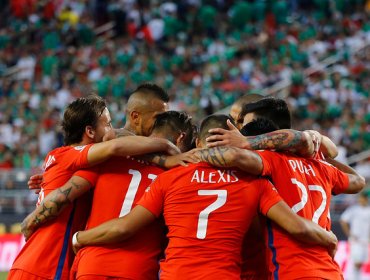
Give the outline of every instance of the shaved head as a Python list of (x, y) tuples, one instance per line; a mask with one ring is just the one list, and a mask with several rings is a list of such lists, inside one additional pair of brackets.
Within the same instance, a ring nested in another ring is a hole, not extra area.
[(201, 122), (198, 138), (198, 143), (203, 147), (207, 146), (206, 145), (206, 138), (213, 135), (209, 133), (209, 130), (215, 128), (222, 128), (228, 130), (229, 130), (229, 128), (227, 124), (227, 120), (231, 120), (230, 121), (234, 126), (234, 122), (230, 116), (219, 114), (215, 114), (207, 117)]
[(130, 96), (127, 103), (126, 112), (126, 117), (127, 121), (125, 127), (128, 130), (137, 135), (149, 136), (156, 116), (157, 115), (168, 110), (168, 105), (169, 97), (165, 90), (157, 85), (153, 84), (143, 84), (136, 89)]

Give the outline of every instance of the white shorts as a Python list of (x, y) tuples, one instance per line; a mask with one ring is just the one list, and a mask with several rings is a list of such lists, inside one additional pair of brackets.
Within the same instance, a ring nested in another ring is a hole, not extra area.
[(368, 261), (369, 255), (368, 246), (367, 242), (353, 241), (351, 241), (350, 244), (350, 254), (351, 260), (355, 263), (365, 263)]

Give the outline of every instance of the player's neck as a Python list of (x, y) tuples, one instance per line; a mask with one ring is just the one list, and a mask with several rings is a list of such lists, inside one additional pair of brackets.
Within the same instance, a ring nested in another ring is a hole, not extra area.
[(123, 129), (130, 134), (134, 135), (138, 135), (137, 134), (135, 130), (130, 124), (131, 123), (127, 122), (126, 123)]

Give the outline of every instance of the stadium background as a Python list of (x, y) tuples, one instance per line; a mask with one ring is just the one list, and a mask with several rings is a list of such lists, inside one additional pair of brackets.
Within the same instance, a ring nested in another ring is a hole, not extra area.
[[(289, 103), (293, 116), (295, 129), (315, 129), (328, 136), (337, 144), (340, 152), (338, 159), (354, 166), (358, 172), (369, 179), (370, 175), (370, 19), (370, 0), (257, 0), (253, 1), (209, 0), (154, 1), (146, 0), (42, 0), (1, 0), (0, 5), (0, 234), (0, 238), (19, 239), (19, 235), (9, 235), (19, 233), (19, 223), (34, 207), (36, 195), (27, 190), (26, 181), (31, 174), (40, 172), (43, 159), (47, 152), (63, 143), (62, 137), (58, 124), (65, 107), (70, 101), (93, 91), (107, 99), (115, 127), (122, 127), (125, 121), (124, 113), (127, 96), (138, 84), (148, 81), (162, 85), (171, 96), (170, 109), (187, 111), (198, 121), (207, 115), (221, 110), (227, 112), (229, 106), (241, 95), (255, 93), (283, 98)], [(334, 229), (340, 239), (344, 238), (338, 226), (338, 217), (343, 210), (355, 201), (355, 196), (339, 196), (334, 198), (331, 211)], [(5, 270), (5, 244), (0, 242), (0, 270)]]

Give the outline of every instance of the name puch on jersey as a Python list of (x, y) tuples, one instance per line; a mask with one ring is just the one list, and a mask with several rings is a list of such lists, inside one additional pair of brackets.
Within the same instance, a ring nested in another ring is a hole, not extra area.
[(204, 183), (209, 183), (213, 184), (225, 182), (223, 183), (233, 183), (239, 181), (238, 177), (235, 175), (236, 171), (232, 170), (217, 170), (208, 172), (208, 171), (199, 170), (195, 170), (192, 176), (191, 182)]

